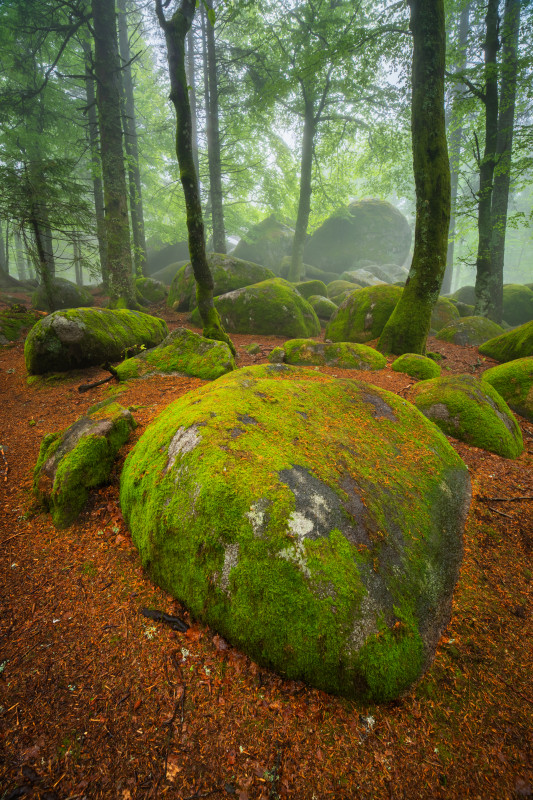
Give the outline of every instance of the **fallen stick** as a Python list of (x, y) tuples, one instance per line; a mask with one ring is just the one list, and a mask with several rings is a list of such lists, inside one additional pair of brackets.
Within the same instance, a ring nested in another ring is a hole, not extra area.
[(533, 500), (533, 495), (531, 496), (520, 496), (509, 498), (494, 498), (481, 496), (477, 498), (479, 501), (486, 502), (512, 502), (526, 500)]
[(83, 384), (78, 387), (78, 391), (82, 393), (106, 383), (110, 381), (114, 378), (119, 379), (117, 371), (108, 363), (107, 363), (101, 368), (111, 373), (109, 377), (100, 380), (89, 384)]

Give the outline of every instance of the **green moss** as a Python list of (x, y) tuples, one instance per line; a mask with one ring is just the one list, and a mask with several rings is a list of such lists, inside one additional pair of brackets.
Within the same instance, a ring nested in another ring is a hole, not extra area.
[(319, 280), (309, 280), (300, 282), (294, 284), (295, 287), (302, 296), (303, 297), (308, 300), (313, 295), (323, 296), (327, 295), (327, 288), (323, 281)]
[(431, 358), (417, 354), (404, 354), (399, 357), (391, 364), (391, 368), (395, 371), (407, 374), (419, 380), (424, 380), (440, 376), (441, 369), (439, 365), (434, 362)]
[(159, 343), (169, 333), (165, 321), (149, 315), (125, 309), (119, 310), (78, 308), (52, 313), (36, 324), (29, 333), (25, 343), (24, 353), (27, 371), (31, 374), (41, 374), (53, 371), (66, 371), (108, 361), (117, 361), (124, 357), (124, 351), (133, 346), (151, 347)]
[(516, 326), (533, 320), (533, 291), (524, 285), (516, 284), (508, 284), (503, 287), (503, 318), (509, 325)]
[(335, 342), (348, 341), (362, 343), (373, 340), (379, 336), (402, 294), (402, 288), (388, 285), (381, 285), (376, 287), (367, 287), (351, 293), (342, 304), (327, 326), (325, 332), (325, 338)]
[(475, 287), (470, 285), (468, 285), (460, 288), (453, 293), (452, 298), (460, 302), (474, 306), (476, 302)]
[(498, 454), (508, 458), (516, 458), (523, 452), (523, 442), (520, 427), (503, 398), (488, 384), (468, 375), (458, 375), (424, 381), (414, 386), (413, 395), (415, 405), (445, 433), (469, 444)]
[(328, 320), (331, 318), (332, 314), (336, 312), (337, 308), (336, 304), (333, 301), (326, 297), (317, 295), (311, 295), (308, 299), (308, 301), (315, 311), (320, 320)]
[(142, 297), (150, 304), (155, 304), (161, 302), (166, 298), (167, 290), (164, 283), (147, 277), (136, 278), (135, 284)]
[(285, 359), (285, 351), (283, 347), (275, 347), (270, 353), (268, 357), (268, 361), (275, 364), (284, 363)]
[(505, 362), (531, 356), (533, 355), (533, 321), (532, 321), (488, 341), (479, 347), (479, 352), (483, 355), (489, 356), (501, 362)]
[(33, 311), (28, 311), (22, 307), (20, 308), (13, 308), (6, 310), (0, 312), (0, 345), (15, 341), (19, 338), (21, 332), (32, 327), (42, 317)]
[(503, 333), (503, 328), (496, 323), (486, 317), (474, 316), (463, 317), (443, 327), (436, 336), (437, 339), (464, 346), (478, 346), (490, 339)]
[(47, 311), (58, 309), (62, 309), (84, 307), (89, 307), (94, 305), (94, 299), (88, 290), (62, 278), (54, 278), (51, 282), (51, 290), (53, 295), (54, 305), (54, 309), (50, 308), (47, 295), (42, 284), (32, 295), (32, 304), (36, 309)]
[[(468, 482), (466, 468), (439, 431), (402, 399), (367, 384), (337, 380), (311, 370), (263, 365), (236, 371), (173, 402), (147, 430), (128, 457), (121, 478), (121, 506), (144, 564), (157, 584), (188, 605), (192, 613), (263, 664), (327, 690), (359, 698), (392, 699), (420, 674), (437, 642), (439, 632), (427, 629), (445, 623), (461, 553), (460, 527)], [(301, 485), (308, 485), (310, 494), (299, 495)]]
[(342, 369), (375, 370), (383, 369), (386, 365), (386, 359), (382, 354), (367, 346), (350, 342), (328, 343), (319, 343), (312, 340), (302, 339), (293, 339), (286, 342), (284, 346), (285, 363), (295, 365), (324, 365), (336, 367)]
[(120, 380), (126, 380), (154, 374), (169, 374), (178, 373), (209, 380), (214, 380), (229, 371), (235, 369), (234, 358), (228, 346), (224, 343), (205, 338), (184, 328), (177, 328), (155, 348), (147, 350), (138, 356), (126, 360), (115, 369)]
[(337, 279), (327, 284), (327, 296), (332, 299), (338, 296), (347, 292), (351, 292), (358, 288), (363, 288), (358, 285), (351, 282)]
[(433, 309), (431, 316), (431, 328), (436, 331), (440, 331), (444, 327), (460, 317), (459, 311), (451, 301), (443, 297), (439, 297)]
[(510, 408), (531, 421), (533, 421), (533, 357), (529, 357), (514, 360), (487, 370), (482, 374), (482, 380), (490, 384), (504, 399)]

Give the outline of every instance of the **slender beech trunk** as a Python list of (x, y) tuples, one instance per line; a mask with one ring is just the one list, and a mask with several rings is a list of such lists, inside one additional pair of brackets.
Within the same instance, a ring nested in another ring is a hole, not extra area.
[(95, 46), (94, 57), (100, 137), (104, 195), (107, 250), (107, 261), (109, 273), (109, 294), (111, 307), (137, 308), (132, 278), (132, 263), (128, 219), (127, 194), (122, 143), (120, 75), (120, 69), (114, 0), (92, 0), (94, 42)]
[(44, 233), (40, 218), (40, 211), (37, 204), (34, 200), (31, 206), (30, 219), (29, 221), (33, 232), (36, 251), (36, 271), (45, 293), (49, 310), (52, 311), (56, 310), (55, 293), (53, 287), (53, 274), (49, 272), (48, 255), (46, 249), (46, 236)]
[(303, 269), (303, 256), (306, 239), (311, 206), (312, 186), (312, 168), (313, 146), (316, 129), (316, 122), (314, 110), (314, 104), (304, 90), (304, 102), (305, 106), (302, 145), (299, 200), (297, 218), (292, 248), (292, 253), (288, 279), (294, 282), (301, 280)]
[(0, 224), (0, 273), (8, 274), (8, 264), (6, 254), (6, 250), (7, 234), (5, 241), (2, 228)]
[(192, 25), (187, 35), (187, 78), (189, 89), (189, 98), (191, 110), (191, 120), (192, 140), (193, 156), (196, 172), (199, 180), (199, 156), (198, 137), (197, 114), (196, 87), (195, 52), (195, 43)]
[(410, 26), (413, 36), (412, 87), (412, 104), (411, 119), (414, 175), (416, 192), (416, 217), (413, 259), (408, 278), (401, 297), (382, 333), (378, 345), (381, 351), (398, 354), (407, 353), (424, 353), (433, 308), (438, 298), (445, 268), (450, 209), (450, 176), (445, 127), (444, 108), (445, 34), (444, 0), (410, 0), (411, 13)]
[[(213, 228), (213, 251), (220, 253), (226, 253), (226, 241), (223, 202), (221, 154), (218, 91), (218, 82), (214, 26), (208, 19), (206, 24), (207, 30), (207, 44), (208, 66), (209, 96), (207, 133), (212, 222)], [(212, 3), (208, 0), (210, 7)]]
[[(204, 3), (200, 3), (201, 34), (202, 46), (202, 68), (204, 96), (204, 109), (206, 124), (206, 136), (209, 140), (210, 111), (209, 113), (209, 76), (207, 48), (206, 15)], [(205, 216), (212, 216), (211, 211), (212, 206), (211, 197), (211, 188), (208, 189), (205, 210)]]
[(478, 203), (478, 250), (477, 254), (475, 291), (476, 295), (475, 314), (493, 319), (496, 315), (495, 302), (495, 282), (491, 262), (491, 235), (492, 219), (491, 215), (493, 180), (496, 155), (498, 127), (498, 84), (497, 67), (498, 37), (498, 0), (488, 0), (486, 19), (486, 30), (484, 63), (485, 87), (484, 95), (485, 115), (485, 143), (483, 156), (480, 160), (480, 179)]
[(505, 242), (513, 140), (518, 62), (517, 55), (520, 20), (520, 0), (506, 0), (502, 29), (502, 44), (500, 102), (498, 122), (497, 153), (492, 199), (492, 220), (491, 255), (493, 319), (501, 324), (503, 307), (503, 281)]
[(138, 142), (131, 63), (127, 18), (126, 0), (118, 0), (118, 24), (120, 56), (122, 61), (121, 82), (123, 93), (123, 104), (122, 108), (123, 124), (128, 173), (130, 210), (133, 240), (135, 273), (140, 277), (144, 274), (147, 262), (147, 250), (145, 237), (141, 181), (139, 163)]
[(73, 256), (75, 272), (75, 280), (77, 285), (81, 287), (83, 286), (83, 274), (81, 258), (81, 244), (80, 240), (79, 235), (75, 235), (73, 239)]
[(89, 43), (82, 43), (85, 55), (85, 82), (87, 102), (88, 128), (89, 142), (91, 157), (91, 168), (95, 208), (96, 226), (101, 272), (104, 290), (109, 293), (109, 276), (107, 264), (107, 250), (103, 188), (101, 174), (102, 168), (99, 150), (99, 138), (96, 99), (92, 69), (92, 58), (91, 49)]
[[(451, 198), (450, 221), (448, 241), (446, 269), (441, 289), (442, 294), (448, 294), (452, 288), (457, 196), (458, 192), (460, 158), (463, 135), (463, 128), (461, 122), (461, 116), (458, 109), (460, 98), (460, 91), (458, 87), (454, 87), (451, 102), (448, 143), (449, 149), (451, 184)], [(462, 72), (466, 65), (466, 52), (469, 28), (470, 4), (467, 4), (460, 13), (458, 37), (459, 43), (459, 58), (456, 67), (456, 72)]]
[(167, 20), (164, 15), (162, 0), (155, 0), (157, 17), (165, 34), (171, 89), (170, 97), (174, 105), (176, 113), (176, 151), (185, 199), (187, 219), (189, 251), (196, 284), (196, 297), (205, 337), (227, 342), (235, 355), (235, 349), (231, 341), (223, 329), (218, 313), (213, 302), (213, 292), (214, 284), (206, 256), (203, 220), (197, 175), (195, 169), (192, 144), (192, 124), (185, 69), (185, 38), (190, 28), (195, 11), (195, 0), (183, 0), (171, 18)]
[(26, 263), (23, 250), (22, 241), (19, 233), (16, 229), (14, 232), (15, 252), (15, 259), (17, 267), (17, 271), (18, 277), (20, 281), (25, 281), (27, 278)]

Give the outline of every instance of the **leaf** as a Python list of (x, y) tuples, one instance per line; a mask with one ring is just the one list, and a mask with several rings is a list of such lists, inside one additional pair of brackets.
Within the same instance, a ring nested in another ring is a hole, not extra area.
[(213, 27), (215, 25), (216, 17), (216, 15), (214, 9), (208, 7), (207, 10), (207, 14), (209, 21)]

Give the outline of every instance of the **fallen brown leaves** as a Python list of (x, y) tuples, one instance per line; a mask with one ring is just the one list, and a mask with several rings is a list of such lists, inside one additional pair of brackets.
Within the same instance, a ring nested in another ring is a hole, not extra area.
[[(32, 470), (42, 436), (74, 421), (87, 407), (108, 396), (110, 385), (99, 386), (80, 397), (76, 386), (104, 377), (96, 367), (42, 388), (27, 386), (21, 344), (0, 351), (1, 443), (9, 469), (6, 483), (0, 482), (1, 603), (0, 630), (0, 796), (51, 799), (237, 798), (243, 800), (354, 798), (510, 800), (532, 796), (531, 573), (533, 479), (531, 471), (533, 426), (521, 420), (528, 451), (515, 462), (453, 442), (469, 467), (475, 494), (465, 537), (465, 557), (454, 605), (453, 617), (430, 671), (402, 700), (386, 706), (361, 706), (288, 681), (258, 666), (210, 630), (189, 619), (186, 610), (146, 579), (118, 507), (118, 466), (111, 485), (95, 493), (80, 520), (66, 531), (56, 531), (45, 514), (29, 515)], [(140, 424), (135, 436), (172, 400), (202, 383), (198, 380), (171, 377), (134, 381), (122, 397)], [(431, 342), (430, 349), (442, 351), (451, 372), (480, 372), (478, 351)], [(234, 336), (242, 365), (263, 362), (278, 338)], [(184, 635), (139, 614), (146, 605), (186, 619), (191, 626)], [(408, 390), (409, 379), (388, 369), (371, 375), (371, 382), (401, 394)], [(242, 348), (256, 340), (262, 352), (251, 357)], [(368, 373), (342, 372), (346, 376), (369, 380)], [(183, 324), (183, 316), (171, 314), (171, 325)]]

